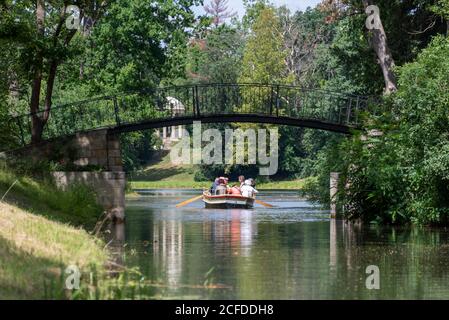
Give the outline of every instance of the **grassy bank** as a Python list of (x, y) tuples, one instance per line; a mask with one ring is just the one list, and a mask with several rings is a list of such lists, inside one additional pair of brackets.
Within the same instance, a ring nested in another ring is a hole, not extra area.
[[(132, 189), (197, 189), (208, 188), (211, 186), (211, 182), (198, 182), (193, 180), (193, 178), (190, 180), (150, 181), (130, 181), (129, 184)], [(260, 190), (277, 189), (296, 190), (300, 190), (304, 185), (305, 179), (298, 179), (300, 180), (284, 181), (277, 181), (261, 183), (258, 183), (256, 188)]]
[(65, 268), (70, 265), (76, 265), (84, 274), (92, 270), (102, 270), (107, 260), (107, 253), (103, 249), (104, 243), (88, 234), (85, 230), (77, 228), (33, 214), (10, 204), (0, 203), (0, 299), (42, 299), (49, 298), (54, 299), (69, 298), (70, 294), (64, 290)]
[(108, 254), (104, 247), (104, 242), (89, 234), (87, 230), (92, 230), (98, 217), (102, 214), (102, 209), (96, 204), (93, 193), (85, 187), (76, 186), (65, 192), (56, 189), (49, 180), (44, 178), (36, 179), (24, 174), (16, 174), (9, 168), (2, 164), (0, 171), (0, 200), (4, 195), (4, 199), (0, 204), (0, 299), (59, 299), (81, 297), (87, 297), (86, 290), (69, 292), (65, 290), (65, 280), (68, 274), (63, 273), (68, 265), (76, 265), (84, 275), (94, 270), (102, 272), (108, 260)]
[[(191, 165), (174, 165), (171, 163), (169, 155), (160, 158), (156, 158), (153, 163), (149, 164), (146, 168), (137, 172), (128, 174), (128, 179), (131, 189), (172, 189), (176, 188), (183, 189), (196, 189), (209, 188), (212, 182), (213, 181), (195, 181), (195, 167)], [(304, 187), (305, 179), (296, 179), (292, 180), (287, 180), (264, 182), (257, 182), (257, 189), (281, 189), (298, 190)]]
[[(90, 233), (103, 210), (95, 203), (95, 197), (91, 190), (82, 186), (75, 186), (64, 192), (57, 189), (49, 180), (42, 177), (38, 179), (29, 174), (16, 174), (14, 170), (0, 162), (0, 199), (7, 193), (0, 205), (0, 299), (147, 299), (154, 298), (154, 287), (161, 285), (142, 280), (142, 275), (137, 268), (130, 269), (113, 263), (113, 256), (104, 241), (95, 237)], [(66, 267), (75, 265), (81, 273), (79, 290), (66, 290), (66, 282), (70, 273), (66, 273)]]
[(49, 178), (42, 177), (38, 179), (34, 178), (29, 174), (17, 174), (11, 169), (1, 164), (0, 169), (0, 199), (12, 185), (4, 200), (19, 207), (24, 210), (34, 214), (43, 216), (50, 220), (58, 221), (64, 223), (68, 223), (75, 226), (82, 226), (86, 228), (92, 228), (102, 212), (102, 208), (97, 204), (92, 190), (84, 186), (78, 185), (73, 186), (66, 191), (58, 190), (53, 184)]

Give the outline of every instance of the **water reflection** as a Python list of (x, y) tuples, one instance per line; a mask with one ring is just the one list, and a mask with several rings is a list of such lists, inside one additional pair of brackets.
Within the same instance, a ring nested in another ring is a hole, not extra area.
[(337, 222), (335, 219), (331, 219), (333, 220), (330, 220), (330, 239), (329, 244), (330, 242), (329, 255), (329, 264), (331, 268), (331, 270), (334, 270), (336, 266), (337, 262)]
[[(434, 298), (449, 298), (449, 248), (448, 231), (442, 230), (399, 229), (367, 226), (328, 219), (328, 212), (299, 199), (294, 193), (282, 194), (282, 202), (275, 193), (265, 192), (265, 201), (277, 202), (277, 208), (269, 209), (258, 207), (253, 210), (219, 210), (203, 209), (200, 202), (181, 210), (175, 209), (174, 204), (190, 196), (179, 191), (163, 191), (128, 201), (126, 225), (115, 231), (117, 245), (121, 250), (117, 255), (126, 266), (137, 266), (146, 278), (162, 285), (154, 293), (163, 298), (263, 299), (323, 299)], [(381, 273), (381, 290), (368, 290), (365, 286), (367, 265), (378, 265)]]
[(109, 235), (107, 238), (108, 242), (107, 245), (112, 255), (112, 259), (116, 264), (115, 268), (113, 265), (112, 271), (118, 271), (120, 270), (116, 267), (123, 266), (124, 262), (123, 258), (125, 253), (125, 239), (126, 241), (125, 232), (125, 223), (110, 223), (107, 228)]

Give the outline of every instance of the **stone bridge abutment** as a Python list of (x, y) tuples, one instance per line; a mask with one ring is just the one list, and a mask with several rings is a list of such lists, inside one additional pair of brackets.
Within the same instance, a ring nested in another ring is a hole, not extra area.
[(76, 133), (68, 142), (75, 156), (73, 159), (69, 159), (80, 171), (61, 171), (52, 173), (54, 179), (57, 186), (62, 189), (66, 189), (71, 185), (82, 184), (92, 188), (95, 192), (97, 197), (97, 202), (107, 211), (109, 216), (112, 220), (121, 221), (125, 219), (125, 198), (126, 176), (123, 167), (120, 144), (120, 139), (118, 134), (111, 134), (108, 129), (100, 129), (87, 132)]
[(60, 164), (63, 169), (50, 173), (57, 187), (66, 191), (70, 186), (80, 184), (87, 186), (95, 192), (98, 204), (102, 206), (112, 220), (121, 221), (125, 218), (125, 197), (126, 177), (123, 167), (119, 134), (113, 134), (107, 129), (99, 129), (86, 132), (80, 132), (76, 134), (49, 140), (6, 153), (11, 156), (28, 158), (34, 162), (46, 160)]

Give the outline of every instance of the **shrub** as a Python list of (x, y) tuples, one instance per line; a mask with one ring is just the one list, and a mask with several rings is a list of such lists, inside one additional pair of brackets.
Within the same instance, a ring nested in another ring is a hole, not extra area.
[(349, 218), (361, 218), (367, 221), (377, 221), (387, 223), (447, 224), (449, 220), (449, 55), (449, 38), (439, 36), (434, 38), (429, 47), (422, 51), (415, 62), (404, 65), (398, 69), (399, 91), (383, 101), (389, 111), (379, 118), (367, 117), (364, 127), (380, 129), (384, 134), (377, 137), (359, 134), (339, 144), (337, 149), (328, 150), (322, 162), (320, 177), (314, 187), (324, 199), (329, 189), (329, 172), (337, 169), (342, 172), (343, 180), (349, 184), (342, 186), (340, 195), (346, 207), (345, 215)]

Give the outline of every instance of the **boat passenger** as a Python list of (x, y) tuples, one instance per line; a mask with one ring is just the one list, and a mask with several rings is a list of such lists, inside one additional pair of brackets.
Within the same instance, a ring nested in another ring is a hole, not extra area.
[(240, 183), (240, 188), (244, 185), (245, 179), (246, 178), (242, 175), (241, 174), (238, 178), (238, 180)]
[(229, 184), (229, 178), (225, 177), (224, 180), (224, 184), (226, 188), (226, 193), (229, 194), (230, 194), (231, 190), (231, 186)]
[(231, 187), (229, 191), (229, 194), (234, 195), (241, 195), (241, 193), (240, 188), (234, 185), (234, 186)]
[(211, 194), (215, 194), (216, 189), (219, 184), (219, 178), (216, 178), (213, 183), (210, 189)]
[(255, 188), (253, 188), (251, 184), (252, 184), (250, 180), (248, 179), (247, 179), (244, 184), (241, 188), (240, 187), (241, 191), (242, 196), (247, 197), (253, 197), (255, 193), (259, 193), (258, 192)]
[(255, 179), (251, 178), (249, 178), (249, 179), (251, 183), (251, 185), (254, 189), (256, 186), (256, 184)]
[(225, 178), (221, 177), (220, 177), (218, 181), (218, 184), (220, 184), (216, 187), (215, 192), (216, 195), (225, 195), (227, 193), (226, 180)]

